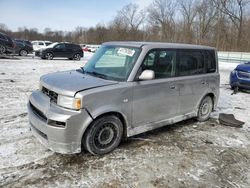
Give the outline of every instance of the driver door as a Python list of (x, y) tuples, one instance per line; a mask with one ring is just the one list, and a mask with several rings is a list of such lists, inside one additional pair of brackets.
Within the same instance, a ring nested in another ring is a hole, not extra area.
[(53, 50), (54, 56), (57, 57), (64, 57), (65, 55), (66, 49), (65, 44), (61, 43), (61, 44), (56, 45)]
[(151, 80), (138, 81), (134, 82), (133, 93), (133, 103), (132, 107), (133, 111), (132, 124), (133, 127), (137, 127), (148, 124), (159, 122), (173, 117), (177, 115), (178, 110), (179, 106), (178, 100), (179, 96), (179, 89), (177, 86), (175, 79), (176, 57), (176, 51), (163, 49), (158, 50), (151, 50), (146, 56), (141, 66), (137, 76), (144, 70), (153, 70), (155, 73), (155, 79)]

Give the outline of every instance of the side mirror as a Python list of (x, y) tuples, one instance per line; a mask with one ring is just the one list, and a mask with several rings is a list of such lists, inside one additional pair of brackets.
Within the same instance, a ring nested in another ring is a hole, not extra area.
[(150, 70), (144, 70), (139, 77), (139, 80), (151, 80), (155, 78), (155, 74), (154, 71)]

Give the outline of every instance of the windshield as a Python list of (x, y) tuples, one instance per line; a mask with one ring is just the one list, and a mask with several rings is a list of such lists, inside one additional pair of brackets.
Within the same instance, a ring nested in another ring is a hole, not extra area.
[(138, 57), (141, 50), (140, 48), (131, 47), (115, 46), (102, 46), (102, 47), (98, 49), (98, 50), (84, 67), (84, 69), (85, 73), (90, 74), (94, 76), (103, 78), (104, 79), (119, 81), (126, 81)]
[(52, 44), (52, 42), (45, 42), (45, 45), (48, 46)]

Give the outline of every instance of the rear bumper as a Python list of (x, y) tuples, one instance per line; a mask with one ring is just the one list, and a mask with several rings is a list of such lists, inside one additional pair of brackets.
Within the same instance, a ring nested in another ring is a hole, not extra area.
[[(92, 119), (89, 115), (85, 109), (78, 111), (69, 110), (59, 107), (55, 104), (51, 103), (48, 97), (39, 91), (36, 91), (31, 94), (29, 103), (28, 104), (28, 110), (30, 126), (34, 136), (46, 147), (56, 152), (65, 154), (80, 153), (81, 151), (81, 143), (83, 134), (88, 126), (92, 121)], [(62, 123), (66, 126), (63, 127), (58, 127), (52, 124), (56, 121)]]

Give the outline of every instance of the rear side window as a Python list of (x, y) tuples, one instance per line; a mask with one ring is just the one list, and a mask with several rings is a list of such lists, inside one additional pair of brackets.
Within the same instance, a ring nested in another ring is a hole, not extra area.
[(194, 75), (199, 74), (206, 73), (206, 69), (204, 61), (204, 56), (202, 52), (203, 51), (179, 51), (178, 54), (178, 72), (178, 76), (183, 76)]
[(211, 50), (212, 51), (206, 51), (204, 52), (205, 56), (204, 54), (205, 58), (205, 63), (207, 71), (205, 72), (210, 73), (216, 72), (216, 63), (215, 56), (215, 52)]
[(44, 45), (44, 43), (43, 42), (39, 42), (38, 45)]

